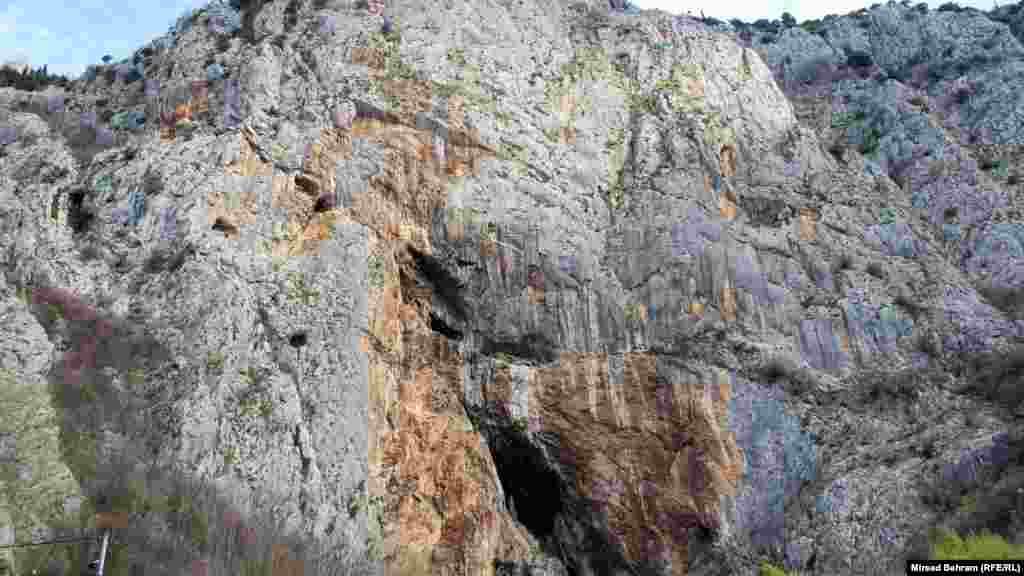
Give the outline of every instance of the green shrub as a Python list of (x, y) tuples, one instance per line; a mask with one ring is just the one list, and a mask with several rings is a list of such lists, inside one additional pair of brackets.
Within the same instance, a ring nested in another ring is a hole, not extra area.
[(1001, 536), (986, 532), (978, 534), (972, 534), (963, 539), (952, 531), (940, 531), (938, 539), (932, 544), (932, 558), (938, 560), (997, 560), (1024, 559), (1024, 545), (1014, 545), (1008, 542)]
[(385, 267), (383, 259), (380, 256), (374, 255), (368, 259), (368, 273), (370, 285), (376, 288), (381, 288), (384, 286), (385, 276)]
[(495, 355), (495, 359), (496, 367), (499, 369), (507, 368), (511, 363), (513, 359), (511, 355), (505, 352), (500, 352)]
[(526, 418), (522, 417), (515, 417), (512, 421), (512, 426), (515, 431), (520, 434), (525, 434), (528, 430), (528, 422)]
[(852, 125), (855, 125), (861, 122), (865, 119), (865, 114), (861, 111), (856, 111), (852, 112), (838, 113), (833, 115), (832, 124), (832, 128), (846, 128)]
[(865, 138), (862, 148), (862, 154), (866, 156), (874, 153), (878, 150), (881, 134), (879, 130), (875, 127), (872, 127), (868, 132)]
[(784, 570), (768, 562), (762, 562), (760, 566), (759, 576), (787, 576)]
[(811, 34), (815, 34), (819, 31), (820, 21), (818, 20), (807, 20), (800, 24), (800, 27), (805, 31)]

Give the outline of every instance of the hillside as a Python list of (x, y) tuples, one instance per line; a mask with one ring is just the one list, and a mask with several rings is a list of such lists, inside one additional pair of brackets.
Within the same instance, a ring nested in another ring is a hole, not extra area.
[[(214, 4), (182, 20), (127, 61), (91, 68), (82, 78), (40, 92), (0, 88), (0, 297), (7, 337), (0, 339), (5, 411), (41, 414), (30, 426), (1, 426), (0, 543), (93, 532), (95, 512), (121, 515), (106, 575), (150, 574), (751, 575), (766, 561), (796, 574), (903, 574), (905, 558), (927, 556), (934, 529), (987, 530), (1023, 543), (1024, 229), (1021, 171), (1024, 3), (988, 12), (891, 3), (815, 22), (722, 22), (586, 2), (356, 2), (292, 0)], [(70, 546), (55, 553), (9, 552), (15, 573), (76, 573), (92, 549)]]

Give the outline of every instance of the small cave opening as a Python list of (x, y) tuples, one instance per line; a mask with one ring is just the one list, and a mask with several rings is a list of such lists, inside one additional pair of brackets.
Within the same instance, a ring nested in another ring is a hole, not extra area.
[(217, 217), (211, 229), (217, 231), (224, 233), (225, 236), (234, 235), (238, 233), (238, 228), (224, 217)]
[(542, 453), (523, 436), (511, 430), (496, 432), (489, 442), (499, 478), (504, 489), (507, 507), (515, 509), (517, 518), (530, 532), (542, 542), (546, 542), (554, 535), (555, 519), (563, 510), (561, 482), (556, 472), (548, 466)]
[(509, 340), (499, 341), (486, 339), (481, 348), (481, 354), (493, 356), (502, 352), (518, 358), (543, 363), (555, 362), (558, 358), (559, 350), (557, 344), (553, 342), (542, 333), (529, 333), (516, 340)]
[(300, 348), (306, 346), (308, 343), (308, 334), (304, 331), (298, 331), (289, 336), (289, 345), (294, 348)]
[(439, 259), (409, 246), (409, 253), (413, 259), (419, 276), (433, 287), (435, 293), (459, 319), (466, 320), (467, 314), (461, 293), (464, 287), (460, 281), (449, 271)]
[(82, 189), (70, 192), (68, 196), (68, 223), (74, 233), (82, 233), (87, 232), (92, 223), (94, 216), (85, 206), (85, 201), (86, 191)]
[(462, 332), (448, 325), (445, 321), (432, 312), (429, 314), (430, 320), (430, 329), (435, 332), (439, 333), (448, 339), (457, 341), (463, 338)]
[(330, 192), (322, 195), (318, 198), (314, 208), (314, 213), (321, 213), (336, 209), (336, 197), (334, 193)]

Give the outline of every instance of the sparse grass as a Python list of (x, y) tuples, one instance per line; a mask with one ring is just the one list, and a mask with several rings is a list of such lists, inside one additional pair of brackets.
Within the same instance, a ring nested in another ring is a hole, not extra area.
[(931, 556), (935, 560), (1017, 560), (1024, 559), (1024, 546), (1011, 544), (1001, 536), (986, 532), (969, 535), (964, 539), (953, 531), (941, 530), (933, 543)]
[(385, 267), (383, 259), (378, 255), (371, 255), (368, 261), (368, 277), (371, 286), (378, 289), (384, 287), (385, 275)]
[(850, 126), (858, 124), (864, 120), (865, 116), (863, 112), (859, 111), (854, 112), (838, 113), (832, 116), (832, 127), (837, 128), (844, 129)]
[(528, 420), (523, 417), (516, 417), (512, 419), (512, 427), (514, 431), (520, 434), (526, 434), (528, 431)]
[[(187, 477), (183, 473), (152, 469), (146, 476), (129, 472), (133, 478), (107, 497), (132, 511), (129, 529), (117, 533), (118, 550), (111, 552), (105, 574), (116, 576), (138, 573), (139, 568), (160, 573), (189, 574), (199, 561), (206, 561), (208, 576), (243, 575), (247, 576), (348, 574), (362, 576), (374, 573), (372, 558), (357, 552), (346, 542), (314, 542), (287, 531), (282, 516), (272, 512), (274, 506), (267, 506), (262, 513), (243, 515), (222, 498), (215, 486)], [(225, 460), (237, 460), (237, 450), (231, 449)], [(280, 504), (279, 499), (272, 497), (270, 504)]]
[(464, 66), (468, 63), (465, 55), (465, 51), (461, 48), (450, 48), (447, 53), (447, 60), (452, 63), (459, 66)]
[(214, 372), (222, 370), (225, 358), (223, 353), (219, 351), (210, 352), (207, 359), (207, 366), (209, 370)]
[(864, 156), (868, 156), (873, 154), (878, 151), (881, 133), (876, 127), (871, 127), (865, 136), (864, 142), (861, 151)]
[(612, 185), (611, 189), (609, 190), (608, 197), (609, 203), (613, 210), (621, 209), (624, 204), (624, 189), (621, 184), (616, 183)]
[(228, 446), (225, 450), (223, 455), (224, 465), (229, 468), (234, 466), (239, 463), (239, 456), (237, 447), (233, 446)]
[(640, 322), (642, 318), (642, 311), (640, 305), (636, 303), (630, 303), (625, 306), (624, 315), (626, 321), (634, 324)]
[(304, 276), (299, 273), (290, 273), (288, 279), (287, 296), (291, 302), (307, 305), (311, 305), (319, 300), (320, 294), (317, 290), (307, 284)]
[(765, 561), (760, 564), (759, 572), (759, 576), (787, 576), (786, 572), (782, 569), (770, 563)]
[(273, 160), (278, 163), (282, 163), (286, 160), (289, 151), (287, 146), (279, 143), (275, 143), (272, 148), (271, 155)]

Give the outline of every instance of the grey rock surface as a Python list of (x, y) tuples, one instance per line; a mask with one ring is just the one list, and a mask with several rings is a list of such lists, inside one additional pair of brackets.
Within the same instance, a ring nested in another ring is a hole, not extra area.
[[(10, 336), (0, 343), (1, 366), (24, 386), (50, 387), (62, 437), (91, 439), (66, 465), (92, 506), (117, 493), (147, 464), (171, 479), (192, 477), (251, 518), (270, 515), (300, 537), (375, 553), (385, 569), (405, 574), (754, 574), (763, 560), (806, 574), (896, 574), (931, 527), (985, 526), (1015, 537), (1023, 528), (990, 510), (1019, 483), (1024, 256), (1019, 170), (1022, 49), (1015, 12), (929, 12), (893, 3), (818, 23), (816, 32), (773, 25), (738, 28), (609, 2), (454, 3), (427, 10), (420, 4), (257, 2), (242, 10), (235, 35), (205, 25), (203, 12), (148, 48), (144, 79), (100, 73), (77, 81), (63, 96), (0, 89), (0, 301)], [(158, 542), (191, 558), (215, 555), (168, 519)], [(145, 112), (144, 128), (103, 130), (104, 112)], [(207, 76), (209, 59), (222, 65), (225, 78)]]

